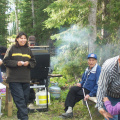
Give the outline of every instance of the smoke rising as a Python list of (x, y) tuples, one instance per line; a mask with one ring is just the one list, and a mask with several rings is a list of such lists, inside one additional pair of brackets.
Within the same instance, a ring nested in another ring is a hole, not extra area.
[[(56, 52), (56, 56), (52, 58), (51, 63), (51, 65), (61, 64), (61, 68), (66, 64), (68, 64), (70, 62), (74, 62), (74, 64), (80, 64), (77, 62), (81, 62), (78, 60), (83, 59), (81, 60), (86, 60), (87, 56), (89, 52), (88, 50), (89, 42), (89, 34), (90, 32), (88, 28), (83, 28), (76, 25), (72, 25), (69, 29), (65, 30), (67, 29), (62, 28), (60, 31), (59, 37), (55, 38), (58, 40), (56, 41), (60, 41), (60, 43), (57, 47)], [(94, 52), (98, 57), (98, 62), (101, 66), (103, 63), (103, 62), (109, 58), (113, 57), (120, 54), (120, 49), (119, 44), (117, 44), (113, 43), (109, 44), (108, 43), (104, 45), (100, 45), (96, 44), (97, 47), (96, 48)], [(120, 38), (120, 36), (118, 33), (118, 38)]]
[(60, 30), (60, 34), (56, 37), (58, 43), (60, 40), (60, 44), (57, 47), (56, 51), (56, 55), (57, 56), (53, 57), (52, 56), (51, 65), (61, 64), (61, 68), (66, 64), (67, 64), (72, 61), (73, 63), (73, 61), (77, 63), (78, 62), (78, 58), (83, 57), (85, 57), (81, 55), (85, 54), (88, 50), (87, 48), (88, 46), (89, 30), (87, 28), (83, 28), (76, 25), (74, 25), (69, 28), (70, 29), (65, 30), (64, 28)]

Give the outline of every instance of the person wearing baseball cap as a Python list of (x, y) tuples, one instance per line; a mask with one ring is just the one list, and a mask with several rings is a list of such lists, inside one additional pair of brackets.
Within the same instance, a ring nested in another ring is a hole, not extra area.
[(91, 53), (88, 55), (88, 59), (91, 58), (95, 58), (97, 61), (97, 55), (93, 53)]
[[(93, 53), (90, 53), (87, 58), (88, 60), (88, 66), (85, 71), (82, 77), (82, 79), (79, 83), (78, 82), (76, 86), (72, 86), (69, 91), (66, 98), (65, 103), (65, 113), (64, 113), (59, 117), (65, 118), (69, 118), (73, 117), (73, 108), (77, 102), (78, 102), (83, 99), (84, 99), (84, 101), (88, 100), (89, 96), (90, 97), (96, 96), (98, 85), (97, 83), (98, 81), (101, 70), (101, 68), (97, 63), (97, 55)], [(85, 92), (85, 97), (84, 95)]]

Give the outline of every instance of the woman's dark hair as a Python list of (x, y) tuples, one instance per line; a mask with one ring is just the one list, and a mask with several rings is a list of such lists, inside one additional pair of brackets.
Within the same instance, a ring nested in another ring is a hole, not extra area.
[[(27, 36), (26, 37), (26, 39), (28, 39), (27, 34), (23, 32), (19, 32), (15, 39), (15, 44), (18, 48), (19, 44), (17, 40), (19, 38), (23, 35)], [(24, 46), (27, 47), (28, 47), (28, 40)]]

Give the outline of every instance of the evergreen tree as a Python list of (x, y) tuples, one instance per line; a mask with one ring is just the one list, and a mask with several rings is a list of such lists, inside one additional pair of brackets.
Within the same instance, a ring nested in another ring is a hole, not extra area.
[(1, 0), (0, 5), (0, 45), (6, 45), (7, 43), (6, 36), (7, 38), (7, 16), (6, 12), (8, 7), (7, 6), (8, 1), (6, 0)]
[[(22, 0), (21, 4), (20, 5), (20, 11), (21, 11), (19, 16), (20, 24), (20, 29), (27, 33), (29, 35), (35, 35), (38, 44), (48, 44), (48, 41), (51, 35), (54, 31), (54, 29), (42, 29), (44, 28), (43, 24), (43, 20), (44, 22), (48, 17), (46, 12), (45, 14), (43, 10), (50, 4), (55, 0), (44, 1), (46, 0), (37, 0), (33, 1), (29, 0)], [(34, 9), (33, 7), (34, 5)]]

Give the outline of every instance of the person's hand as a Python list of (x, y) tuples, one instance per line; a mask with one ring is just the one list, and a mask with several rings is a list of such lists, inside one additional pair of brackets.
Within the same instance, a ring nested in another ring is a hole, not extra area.
[(23, 65), (26, 66), (30, 65), (29, 64), (28, 60), (27, 62), (26, 60)]
[(107, 118), (105, 119), (109, 120), (109, 118), (113, 118), (113, 117), (110, 113), (106, 112), (102, 107), (99, 111), (102, 116), (103, 114), (104, 118)]
[(81, 87), (81, 83), (77, 83), (77, 86), (80, 87)]
[(103, 100), (104, 102), (109, 101), (108, 97), (104, 97)]
[(84, 98), (84, 101), (88, 100), (89, 96), (90, 97), (88, 93)]
[(22, 66), (23, 65), (21, 61), (18, 61), (17, 65), (20, 66)]
[(1, 66), (3, 62), (0, 58), (0, 64)]

